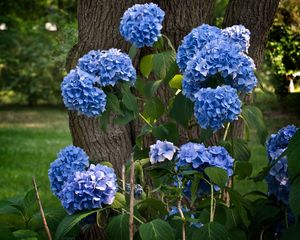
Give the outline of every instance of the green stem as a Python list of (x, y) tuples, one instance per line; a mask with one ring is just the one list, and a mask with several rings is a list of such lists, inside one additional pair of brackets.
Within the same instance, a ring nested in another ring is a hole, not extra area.
[(210, 210), (210, 222), (213, 222), (214, 220), (214, 187), (212, 183), (210, 184), (211, 188), (211, 195)]
[(153, 126), (140, 112), (139, 115), (152, 129), (153, 127)]
[(224, 133), (223, 140), (224, 142), (226, 140), (228, 133), (228, 132), (230, 125), (230, 121), (229, 124), (228, 122)]

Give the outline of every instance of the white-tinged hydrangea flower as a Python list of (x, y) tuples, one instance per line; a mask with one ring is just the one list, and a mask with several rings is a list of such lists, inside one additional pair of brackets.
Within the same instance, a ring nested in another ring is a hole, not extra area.
[(118, 188), (117, 183), (117, 179), (114, 171), (112, 168), (99, 164), (95, 165), (91, 164), (88, 170), (84, 171), (79, 171), (74, 173), (73, 177), (68, 178), (64, 185), (62, 190), (60, 199), (63, 206), (70, 215), (78, 211), (85, 210), (89, 210), (101, 208), (105, 205), (110, 205), (113, 203)]
[(167, 141), (163, 141), (157, 140), (158, 141), (154, 144), (150, 146), (150, 149), (149, 156), (151, 164), (154, 164), (159, 162), (163, 162), (166, 160), (164, 159), (172, 160), (173, 157), (176, 151), (176, 148), (173, 143)]
[(121, 19), (120, 28), (120, 32), (123, 37), (138, 48), (146, 46), (152, 46), (158, 39), (161, 35), (162, 24), (165, 14), (165, 12), (154, 3), (146, 3), (144, 4), (136, 4), (127, 10), (124, 14)]
[(242, 25), (234, 25), (230, 27), (228, 27), (222, 30), (222, 34), (224, 35), (233, 41), (237, 43), (241, 46), (241, 50), (247, 53), (250, 45), (250, 31)]
[(241, 102), (239, 98), (235, 89), (229, 86), (219, 86), (215, 89), (209, 88), (205, 88), (201, 89), (195, 94), (195, 98), (194, 113), (196, 117), (201, 128), (207, 129), (209, 128), (215, 131), (223, 127), (223, 124), (227, 122), (231, 122), (238, 119), (238, 117), (241, 112)]
[(200, 50), (209, 42), (216, 39), (219, 39), (222, 33), (221, 29), (218, 28), (207, 24), (203, 24), (198, 27), (193, 29), (189, 34), (185, 36), (181, 45), (179, 46), (176, 59), (178, 65), (182, 73), (184, 73), (187, 66), (187, 63), (192, 59), (193, 59), (197, 52)]
[[(288, 173), (288, 167), (287, 156), (279, 159), (271, 169), (266, 177), (266, 180), (268, 184), (268, 191), (269, 195), (275, 196), (278, 201), (282, 201), (284, 204), (288, 205), (288, 198), (290, 189), (290, 185)], [(289, 125), (279, 130), (276, 134), (272, 134), (268, 140), (266, 144), (267, 148), (267, 155), (269, 159), (270, 163), (274, 163), (287, 148), (289, 142), (294, 135), (298, 129), (295, 125)]]
[(78, 69), (75, 69), (70, 71), (70, 72), (64, 79), (61, 85), (61, 89), (62, 93), (63, 101), (66, 107), (70, 110), (76, 111), (81, 114), (91, 117), (97, 116), (102, 114), (105, 110), (106, 104), (106, 94), (99, 88), (95, 86), (94, 80), (86, 75), (79, 74)]
[(88, 167), (89, 163), (89, 158), (85, 152), (81, 148), (77, 147), (71, 145), (66, 147), (60, 151), (57, 155), (57, 159), (51, 163), (48, 172), (48, 176), (49, 178), (51, 191), (58, 197), (62, 194), (60, 194), (63, 185), (67, 179), (71, 176), (77, 171), (83, 171)]
[(113, 86), (119, 81), (123, 81), (131, 83), (133, 85), (136, 79), (136, 71), (129, 56), (126, 54), (121, 52), (119, 49), (112, 48), (104, 51), (96, 51), (93, 50), (88, 53), (78, 60), (78, 67), (81, 71), (78, 73), (92, 79), (96, 82), (102, 87), (107, 86)]

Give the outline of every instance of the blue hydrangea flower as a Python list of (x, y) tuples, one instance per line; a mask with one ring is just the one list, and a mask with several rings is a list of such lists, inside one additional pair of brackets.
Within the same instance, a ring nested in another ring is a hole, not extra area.
[(210, 128), (215, 131), (223, 127), (224, 122), (231, 122), (239, 118), (237, 117), (241, 112), (241, 102), (239, 98), (235, 89), (229, 86), (222, 86), (215, 89), (209, 88), (205, 88), (201, 89), (195, 94), (195, 98), (194, 113), (201, 127), (205, 129)]
[(180, 147), (179, 151), (178, 151), (176, 159), (177, 159), (176, 166), (179, 167), (184, 166), (191, 165), (194, 167), (192, 168), (197, 168), (201, 165), (203, 164), (202, 156), (205, 151), (205, 146), (202, 144), (201, 144), (189, 142)]
[(173, 157), (176, 151), (176, 148), (173, 143), (167, 141), (163, 141), (157, 140), (158, 141), (154, 144), (150, 146), (150, 149), (149, 156), (151, 164), (154, 164), (159, 162), (163, 162), (166, 160), (164, 159), (172, 160)]
[(290, 140), (294, 135), (298, 129), (296, 126), (292, 125), (289, 125), (279, 130), (278, 133), (274, 134), (271, 135), (266, 144), (267, 148), (268, 157), (270, 161), (276, 160), (286, 149)]
[(68, 146), (63, 149), (57, 154), (57, 159), (51, 163), (48, 172), (50, 183), (50, 187), (53, 194), (59, 197), (63, 185), (67, 179), (71, 176), (77, 171), (83, 171), (88, 167), (89, 163), (89, 158), (85, 152), (81, 148), (73, 146)]
[(83, 71), (94, 76), (99, 76), (99, 71), (101, 63), (100, 60), (102, 53), (100, 50), (92, 50), (86, 54), (78, 60), (78, 67)]
[[(266, 180), (268, 184), (268, 191), (269, 195), (275, 196), (278, 201), (282, 201), (284, 204), (288, 205), (288, 200), (290, 185), (288, 174), (288, 166), (287, 157), (283, 157), (278, 160), (270, 170), (267, 176), (266, 175)], [(266, 144), (267, 148), (267, 153), (270, 163), (274, 163), (286, 149), (290, 140), (294, 135), (298, 129), (295, 125), (289, 125), (279, 130), (277, 134), (272, 134), (268, 140)]]
[(124, 53), (117, 49), (112, 48), (106, 51), (95, 51), (93, 50), (79, 59), (78, 64), (80, 70), (80, 75), (93, 79), (95, 83), (96, 82), (101, 86), (113, 86), (119, 81), (124, 81), (129, 83), (134, 84), (136, 77), (136, 71), (132, 64), (132, 62), (128, 55)]
[[(140, 199), (142, 195), (143, 191), (143, 187), (139, 184), (135, 184), (134, 187), (134, 196), (136, 199)], [(126, 186), (126, 191), (129, 195), (131, 190), (130, 184), (127, 183)]]
[(219, 39), (222, 34), (222, 30), (218, 28), (207, 24), (203, 24), (203, 25), (193, 29), (189, 34), (185, 36), (181, 45), (179, 46), (176, 59), (178, 65), (182, 73), (184, 73), (187, 66), (187, 63), (192, 59), (193, 59), (197, 52), (200, 50), (209, 42), (216, 39)]
[(250, 45), (250, 31), (242, 25), (234, 25), (230, 27), (228, 27), (222, 30), (222, 34), (224, 35), (233, 41), (237, 43), (241, 46), (241, 50), (247, 53)]
[(63, 206), (70, 215), (78, 211), (85, 210), (89, 210), (101, 208), (106, 204), (110, 206), (113, 202), (118, 188), (117, 185), (117, 179), (114, 171), (112, 168), (99, 164), (95, 165), (91, 164), (88, 170), (75, 172), (74, 177), (69, 178), (64, 185), (62, 190), (60, 199)]
[(158, 39), (161, 35), (162, 24), (165, 14), (165, 12), (161, 9), (154, 3), (148, 3), (144, 4), (136, 4), (130, 8), (126, 11), (121, 19), (120, 28), (120, 32), (123, 37), (138, 48), (146, 46), (152, 46)]
[[(164, 218), (166, 219), (175, 215), (176, 215), (180, 216), (178, 208), (179, 207), (173, 206), (172, 205), (169, 211), (169, 214)], [(186, 207), (181, 207), (181, 210), (183, 214), (188, 216), (192, 219), (195, 219), (195, 215), (191, 213), (190, 214), (190, 209), (189, 209)], [(196, 228), (200, 228), (204, 225), (202, 223), (198, 222), (192, 222), (191, 221), (190, 226), (192, 226)]]
[(105, 110), (106, 102), (106, 96), (104, 92), (100, 89), (94, 86), (94, 80), (88, 77), (83, 75), (79, 75), (77, 69), (75, 69), (70, 71), (70, 72), (64, 79), (61, 85), (61, 89), (62, 93), (63, 101), (66, 107), (70, 110), (76, 111), (81, 114), (91, 117), (97, 116), (102, 114)]

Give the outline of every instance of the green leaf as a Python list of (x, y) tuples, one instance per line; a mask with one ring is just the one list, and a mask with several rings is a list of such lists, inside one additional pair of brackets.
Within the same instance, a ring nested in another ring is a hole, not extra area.
[(222, 188), (224, 188), (228, 180), (228, 176), (226, 170), (216, 167), (206, 167), (204, 170), (205, 173), (213, 183), (217, 185)]
[(238, 228), (234, 228), (234, 229), (229, 230), (229, 239), (232, 240), (247, 240), (247, 236), (245, 232)]
[(152, 198), (148, 198), (146, 199), (141, 201), (136, 205), (140, 208), (151, 208), (158, 211), (161, 215), (167, 215), (168, 213), (168, 211), (166, 209), (165, 204), (161, 201), (157, 199)]
[(139, 229), (139, 232), (142, 240), (174, 240), (175, 238), (173, 230), (169, 224), (167, 222), (160, 219), (156, 219), (146, 224), (142, 224)]
[(253, 167), (252, 169), (252, 164), (250, 162), (236, 161), (235, 166), (234, 172), (238, 177), (238, 179), (245, 179), (246, 177), (250, 177), (252, 173)]
[(194, 205), (194, 201), (195, 202), (197, 198), (197, 194), (199, 183), (201, 178), (199, 176), (195, 175), (194, 176), (191, 187), (191, 205)]
[(169, 82), (169, 86), (172, 88), (177, 89), (181, 89), (182, 87), (182, 85), (183, 75), (179, 74), (176, 74)]
[(115, 95), (111, 93), (107, 93), (107, 106), (106, 104), (107, 109), (114, 111), (114, 112), (122, 115), (122, 111), (121, 110), (119, 101), (116, 95)]
[(213, 134), (213, 130), (211, 129), (201, 129), (200, 134), (199, 142), (200, 140), (200, 142), (204, 142), (210, 138), (211, 138)]
[(225, 226), (220, 224), (220, 223), (215, 222), (211, 222), (204, 225), (199, 229), (198, 229), (193, 233), (192, 240), (197, 240), (201, 239), (208, 240), (228, 240), (229, 237), (228, 232)]
[(246, 124), (246, 128), (247, 127), (252, 130), (256, 130), (261, 144), (265, 145), (266, 138), (268, 134), (267, 129), (264, 122), (263, 117), (263, 115), (260, 109), (254, 106), (245, 105), (243, 108), (242, 114), (242, 118), (243, 118)]
[(162, 80), (157, 80), (155, 81), (149, 81), (145, 84), (144, 89), (144, 95), (149, 98), (150, 98), (154, 96), (158, 88), (162, 82)]
[(291, 179), (293, 180), (293, 178), (299, 174), (300, 174), (300, 163), (299, 159), (300, 155), (300, 130), (298, 130), (289, 142), (287, 150), (284, 152), (287, 154), (288, 164), (288, 172)]
[(138, 48), (133, 45), (130, 47), (129, 53), (130, 54), (128, 54), (131, 59), (132, 59), (136, 56), (138, 49)]
[(0, 229), (1, 236), (0, 237), (1, 240), (13, 240), (17, 239), (13, 234), (8, 227), (5, 227), (1, 226)]
[(290, 227), (284, 231), (282, 237), (279, 239), (284, 240), (299, 240), (300, 232), (300, 223), (298, 223)]
[(180, 93), (178, 94), (177, 94), (174, 100), (173, 105), (170, 111), (170, 116), (180, 124), (185, 127), (189, 126), (188, 125), (188, 123), (191, 118), (193, 114), (193, 105), (192, 101), (188, 99)]
[(103, 209), (99, 210), (95, 210), (85, 213), (79, 213), (72, 215), (67, 215), (60, 223), (56, 230), (54, 239), (56, 240), (63, 239), (70, 231), (73, 227), (83, 219), (88, 216), (92, 214), (105, 209), (104, 207)]
[(124, 208), (126, 207), (126, 201), (125, 196), (121, 193), (117, 192), (115, 196), (114, 202), (112, 203), (111, 207), (115, 209)]
[(167, 83), (179, 72), (178, 66), (175, 60), (169, 67), (166, 75), (163, 80), (166, 84)]
[(106, 132), (108, 124), (109, 124), (110, 116), (110, 111), (109, 109), (105, 109), (107, 110), (103, 113), (102, 114), (99, 119), (100, 119), (100, 127), (102, 131)]
[(147, 78), (150, 74), (152, 70), (153, 66), (153, 54), (149, 55), (147, 55), (143, 57), (142, 58), (140, 62), (140, 70), (143, 76)]
[(174, 51), (167, 51), (155, 54), (154, 53), (153, 60), (153, 70), (155, 74), (156, 74), (158, 78), (163, 79), (166, 77), (169, 67), (175, 62), (176, 56), (176, 52)]
[(135, 113), (139, 112), (138, 111), (138, 106), (136, 97), (131, 93), (130, 88), (128, 85), (124, 84), (122, 85), (122, 89), (121, 91), (123, 96), (122, 97), (122, 102), (126, 107), (129, 110)]
[(144, 110), (143, 115), (144, 117), (150, 120), (150, 122), (153, 122), (159, 118), (164, 113), (164, 109), (165, 109), (163, 104), (160, 99), (156, 98), (152, 98), (152, 99), (147, 100), (144, 106)]
[(178, 142), (179, 138), (179, 134), (178, 129), (175, 123), (167, 123), (165, 124), (157, 126), (159, 127), (154, 127), (152, 130), (153, 136), (157, 139), (163, 140), (167, 140), (172, 142), (176, 144)]
[(114, 119), (114, 123), (120, 125), (125, 125), (127, 124), (134, 119), (135, 119), (135, 116), (133, 112), (128, 110), (128, 109), (122, 106), (121, 107), (123, 114), (124, 115), (119, 115), (118, 117)]
[(122, 214), (112, 218), (109, 223), (107, 227), (107, 232), (110, 240), (129, 240), (129, 215), (125, 214)]
[(13, 234), (15, 238), (25, 240), (38, 240), (39, 238), (39, 237), (38, 233), (35, 232), (31, 230), (27, 229), (19, 229), (21, 230), (14, 231)]
[(298, 216), (300, 213), (300, 203), (299, 205), (300, 199), (300, 175), (296, 177), (292, 183), (290, 188), (289, 199), (289, 203), (293, 213), (294, 213), (295, 216)]
[(240, 161), (249, 161), (251, 157), (251, 152), (248, 146), (248, 142), (242, 139), (236, 139), (236, 138), (232, 140), (233, 142), (233, 151), (234, 151), (232, 155), (234, 156), (235, 160)]

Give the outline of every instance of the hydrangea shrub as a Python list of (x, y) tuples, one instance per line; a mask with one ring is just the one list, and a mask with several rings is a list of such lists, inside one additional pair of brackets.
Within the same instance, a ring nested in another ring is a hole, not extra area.
[[(139, 133), (135, 134), (134, 147), (129, 160), (124, 165), (123, 171), (117, 175), (109, 163), (89, 164), (89, 158), (82, 149), (70, 146), (62, 150), (49, 168), (49, 179), (52, 192), (57, 196), (68, 213), (77, 216), (87, 216), (97, 211), (97, 225), (100, 219), (107, 219), (108, 223), (106, 230), (110, 239), (130, 239), (120, 233), (127, 233), (129, 217), (134, 219), (134, 234), (144, 240), (155, 235), (157, 239), (257, 239), (263, 236), (269, 236), (273, 239), (279, 239), (289, 225), (295, 224), (300, 212), (298, 205), (300, 181), (298, 165), (295, 152), (299, 147), (299, 129), (292, 125), (285, 127), (268, 139), (266, 146), (269, 163), (258, 176), (253, 176), (248, 141), (255, 131), (264, 143), (267, 130), (259, 109), (243, 102), (245, 96), (252, 93), (257, 84), (254, 61), (248, 55), (250, 44), (250, 31), (242, 25), (236, 25), (223, 29), (205, 24), (198, 26), (183, 38), (181, 45), (176, 50), (167, 36), (162, 35), (162, 25), (165, 14), (155, 3), (135, 4), (126, 11), (120, 20), (120, 33), (132, 46), (128, 55), (117, 49), (99, 50), (91, 50), (79, 59), (76, 68), (70, 71), (63, 81), (61, 87), (64, 104), (69, 110), (88, 117), (98, 117), (104, 132), (112, 114), (114, 124), (125, 125), (139, 119), (138, 125), (142, 125)], [(238, 179), (267, 180), (268, 194), (257, 192), (241, 193), (236, 190), (234, 183)], [(246, 135), (243, 139), (236, 138), (234, 134), (236, 121), (244, 122)], [(139, 60), (133, 53), (146, 46), (150, 53)], [(161, 87), (168, 88), (168, 99), (160, 99), (158, 92)], [(139, 72), (133, 67), (132, 60), (138, 63)], [(268, 215), (268, 221), (260, 217)], [(120, 231), (116, 232), (116, 225)]]

